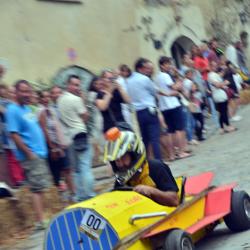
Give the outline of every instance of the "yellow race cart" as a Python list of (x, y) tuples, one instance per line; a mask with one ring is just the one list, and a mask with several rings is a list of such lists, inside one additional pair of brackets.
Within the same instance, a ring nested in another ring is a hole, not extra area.
[(132, 191), (120, 190), (111, 191), (97, 196), (89, 200), (76, 204), (65, 209), (64, 211), (53, 218), (46, 232), (46, 236), (44, 250), (109, 250), (113, 249), (146, 250), (152, 249), (163, 250), (193, 250), (196, 242), (213, 230), (215, 226), (224, 221), (231, 231), (241, 231), (250, 229), (250, 197), (245, 191), (234, 191), (235, 183), (220, 186), (216, 187), (211, 185), (213, 177), (213, 173), (207, 172), (197, 176), (176, 178), (179, 189), (180, 206), (172, 208), (160, 205), (150, 199)]

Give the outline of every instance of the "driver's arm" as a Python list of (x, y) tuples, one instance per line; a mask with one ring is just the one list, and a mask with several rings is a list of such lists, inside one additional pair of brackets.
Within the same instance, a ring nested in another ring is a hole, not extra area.
[(137, 185), (134, 189), (134, 191), (139, 193), (150, 198), (154, 201), (162, 205), (167, 206), (171, 206), (175, 207), (179, 205), (179, 199), (177, 193), (178, 192), (170, 191), (162, 191), (154, 187), (143, 185)]

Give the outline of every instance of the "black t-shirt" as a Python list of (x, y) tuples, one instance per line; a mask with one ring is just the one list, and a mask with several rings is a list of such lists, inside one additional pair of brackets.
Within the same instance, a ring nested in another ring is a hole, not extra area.
[(171, 191), (178, 192), (178, 187), (170, 169), (169, 166), (162, 161), (160, 160), (149, 160), (149, 174), (152, 179), (156, 185), (157, 188), (162, 191)]
[(227, 86), (230, 88), (237, 94), (238, 94), (238, 90), (235, 82), (233, 76), (233, 72), (229, 71), (224, 75), (224, 79), (229, 81), (231, 83)]
[[(169, 166), (162, 161), (160, 160), (150, 160), (148, 161), (149, 165), (149, 174), (152, 179), (156, 185), (156, 188), (162, 191), (169, 191), (178, 192), (179, 190), (175, 180), (169, 167)], [(114, 186), (114, 188), (116, 188), (121, 187), (121, 186), (117, 181)], [(129, 182), (128, 185), (129, 187)]]
[[(103, 119), (104, 124), (103, 125), (103, 131), (105, 132), (109, 129), (113, 127), (114, 127), (116, 122), (124, 122), (125, 120), (122, 114), (121, 102), (122, 103), (124, 102), (120, 93), (118, 90), (114, 90), (112, 99), (111, 99), (108, 110), (102, 111), (101, 111)], [(105, 93), (101, 92), (98, 92), (97, 99), (103, 99)], [(112, 113), (114, 117), (115, 118), (110, 117), (113, 116), (109, 113)]]

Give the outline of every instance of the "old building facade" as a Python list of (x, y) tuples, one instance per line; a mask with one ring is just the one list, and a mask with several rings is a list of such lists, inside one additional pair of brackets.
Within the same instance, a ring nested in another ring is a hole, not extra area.
[(73, 64), (80, 65), (97, 74), (104, 67), (115, 67), (121, 63), (126, 63), (132, 66), (135, 59), (141, 56), (149, 57), (155, 63), (160, 55), (164, 54), (175, 57), (178, 62), (182, 53), (187, 50), (194, 44), (199, 44), (203, 40), (216, 35), (228, 42), (230, 40), (237, 40), (239, 32), (243, 30), (250, 32), (248, 20), (250, 16), (250, 5), (248, 0), (128, 0), (56, 0), (14, 0), (10, 1), (0, 1), (0, 7), (1, 11), (0, 20), (1, 37), (0, 44), (0, 58), (7, 66), (9, 70), (5, 80), (8, 84), (19, 78), (24, 78), (34, 82), (44, 82), (49, 83), (57, 70), (62, 67)]

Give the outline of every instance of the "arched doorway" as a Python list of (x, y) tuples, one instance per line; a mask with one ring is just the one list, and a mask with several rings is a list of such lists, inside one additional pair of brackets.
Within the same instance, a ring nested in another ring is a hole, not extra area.
[(172, 57), (174, 60), (177, 67), (178, 68), (180, 68), (183, 55), (189, 51), (191, 50), (191, 48), (195, 43), (189, 38), (185, 36), (180, 36), (174, 41), (171, 47), (171, 51)]

